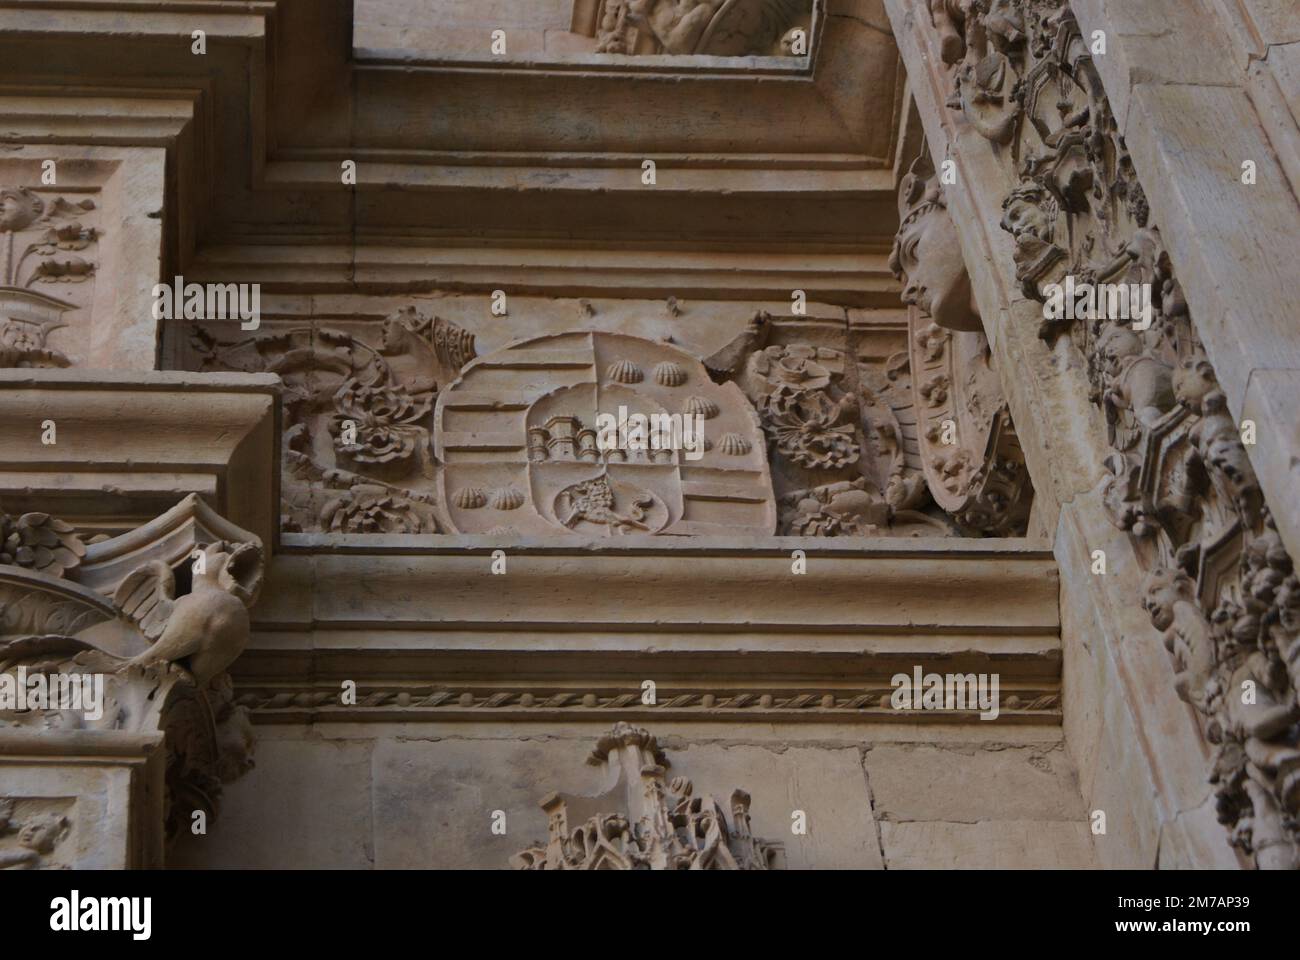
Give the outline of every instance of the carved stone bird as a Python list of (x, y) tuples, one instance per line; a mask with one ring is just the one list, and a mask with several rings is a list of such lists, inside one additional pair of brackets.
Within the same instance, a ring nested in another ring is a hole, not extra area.
[(177, 663), (191, 672), (200, 688), (227, 669), (246, 647), (251, 627), (247, 608), (254, 603), (261, 583), (263, 562), (260, 548), (254, 544), (234, 544), (218, 541), (207, 546), (194, 561), (191, 592), (175, 600), (175, 578), (170, 568), (159, 560), (146, 563), (124, 579), (115, 594), (115, 603), (137, 623), (144, 635), (155, 642), (148, 650), (132, 659), (129, 664)]

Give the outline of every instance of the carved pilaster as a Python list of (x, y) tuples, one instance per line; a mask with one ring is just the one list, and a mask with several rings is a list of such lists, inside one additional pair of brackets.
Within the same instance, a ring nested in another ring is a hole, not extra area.
[[(1015, 275), (1027, 295), (1045, 304), (1039, 334), (1048, 343), (1067, 342), (1086, 364), (1097, 415), (1104, 419), (1108, 444), (1099, 494), (1115, 526), (1128, 532), (1147, 574), (1143, 603), (1174, 658), (1175, 689), (1199, 713), (1206, 738), (1217, 748), (1212, 771), (1220, 820), (1231, 829), (1231, 842), (1261, 867), (1300, 867), (1300, 800), (1297, 661), (1300, 641), (1293, 562), (1279, 536), (1188, 306), (1085, 42), (1068, 5), (1060, 0), (935, 0), (924, 4), (946, 64), (953, 107), (962, 111), (1019, 181), (1004, 199), (1002, 227), (1015, 239)], [(1078, 289), (1098, 296), (1075, 299)]]

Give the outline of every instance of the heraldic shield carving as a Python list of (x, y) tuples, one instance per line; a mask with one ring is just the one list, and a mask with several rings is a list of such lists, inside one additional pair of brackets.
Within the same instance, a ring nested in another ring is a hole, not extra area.
[(582, 331), (546, 336), (515, 343), (470, 363), (452, 386), (440, 394), (436, 411), (436, 454), (443, 465), (442, 494), (453, 526), (459, 533), (547, 535), (565, 531), (582, 536), (646, 535), (772, 535), (777, 515), (763, 437), (756, 414), (735, 384), (714, 384), (700, 360), (669, 344), (609, 333)]

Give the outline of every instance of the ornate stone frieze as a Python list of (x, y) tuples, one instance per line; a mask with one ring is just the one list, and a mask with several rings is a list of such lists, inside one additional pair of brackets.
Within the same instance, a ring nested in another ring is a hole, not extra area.
[[(1050, 343), (1066, 338), (1086, 359), (1094, 404), (1105, 421), (1110, 448), (1100, 493), (1114, 524), (1130, 533), (1147, 573), (1143, 602), (1173, 655), (1176, 690), (1201, 716), (1206, 737), (1216, 748), (1213, 772), (1220, 820), (1231, 829), (1231, 842), (1261, 868), (1300, 867), (1300, 706), (1297, 701), (1300, 637), (1294, 564), (1277, 535), (1242, 441), (1205, 352), (1089, 52), (1068, 5), (1058, 0), (932, 1), (933, 23), (942, 36), (954, 96), (980, 133), (1007, 147), (1006, 160), (1019, 174), (1019, 183), (1005, 199), (1002, 227), (1014, 237), (1016, 275), (1027, 295), (1045, 303), (1040, 335)], [(999, 121), (990, 127), (980, 109), (993, 110)]]
[(540, 804), (549, 816), (548, 840), (510, 858), (516, 869), (549, 870), (777, 870), (784, 866), (784, 846), (754, 837), (750, 824), (750, 794), (735, 789), (726, 809), (712, 796), (697, 796), (692, 781), (682, 776), (665, 781), (669, 761), (652, 734), (621, 721), (599, 740), (587, 762), (604, 770), (607, 789), (598, 796), (550, 795)]
[(440, 386), (450, 383), (475, 353), (474, 336), (453, 324), (406, 307), (387, 318), (373, 333), (303, 325), (271, 326), (249, 336), (235, 329), (226, 335), (216, 324), (195, 327), (190, 343), (197, 369), (276, 373), (284, 380), (282, 530), (348, 533), (437, 533), (440, 528), (434, 508), (435, 470), (430, 442), (433, 406)]
[[(59, 756), (61, 737), (72, 732), (165, 734), (168, 834), (173, 836), (197, 809), (213, 816), (222, 785), (251, 765), (251, 730), (245, 709), (234, 704), (227, 668), (246, 646), (250, 630), (247, 608), (255, 602), (263, 576), (263, 552), (258, 538), (227, 523), (193, 495), (145, 527), (122, 536), (85, 542), (66, 524), (44, 515), (0, 516), (0, 525), (12, 533), (0, 576), (0, 728), (40, 730), (48, 734), (51, 756)], [(37, 863), (57, 848), (60, 828), (45, 814), (32, 814), (17, 829), (21, 851), (7, 850), (2, 835), (23, 802), (19, 795), (0, 800), (0, 862)]]
[(889, 365), (889, 378), (910, 389), (917, 427), (916, 442), (930, 496), (966, 534), (1023, 535), (1032, 501), (1032, 488), (1021, 449), (973, 300), (971, 283), (938, 177), (925, 148), (901, 184), (899, 200), (900, 226), (890, 261), (895, 274), (906, 283), (903, 298), (909, 309), (908, 351)]
[[(621, 0), (600, 0), (591, 19), (600, 52), (624, 54), (645, 53), (685, 55), (735, 56), (756, 55), (801, 55), (807, 53), (813, 0)], [(793, 31), (802, 30), (806, 42), (800, 50), (794, 41)], [(582, 7), (590, 7), (590, 0), (577, 0)]]
[[(268, 318), (256, 332), (238, 331), (237, 324), (200, 322), (190, 331), (187, 365), (202, 371), (270, 372), (283, 378), (282, 529), (292, 532), (588, 536), (663, 535), (937, 536), (1022, 534), (1030, 494), (981, 335), (935, 334), (913, 361), (908, 331), (895, 316), (866, 313), (846, 323), (844, 313), (775, 319), (761, 310), (727, 343), (703, 359), (676, 345), (671, 336), (653, 340), (611, 330), (581, 329), (511, 342), (484, 357), (476, 357), (473, 332), (406, 307), (380, 323), (361, 321), (325, 325)], [(971, 439), (971, 459), (939, 463), (950, 451), (939, 432), (950, 419)]]

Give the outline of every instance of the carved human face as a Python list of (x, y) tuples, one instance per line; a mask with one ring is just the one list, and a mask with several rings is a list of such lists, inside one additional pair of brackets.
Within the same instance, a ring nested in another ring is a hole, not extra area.
[(1051, 225), (1044, 211), (1038, 206), (1024, 199), (1017, 199), (1008, 204), (1002, 223), (1003, 228), (1013, 235), (1018, 243), (1025, 239), (1047, 241), (1051, 234)]
[(34, 219), (30, 205), (18, 194), (10, 190), (0, 195), (0, 232), (10, 232), (23, 229)]
[(905, 228), (899, 240), (899, 263), (906, 280), (903, 301), (924, 310), (940, 326), (957, 331), (978, 331), (982, 329), (979, 318), (972, 308), (972, 288), (954, 226), (946, 210), (940, 207), (933, 207)]
[(62, 817), (39, 817), (31, 821), (23, 827), (19, 834), (19, 843), (24, 847), (37, 853), (44, 854), (50, 853), (54, 847), (63, 823)]

